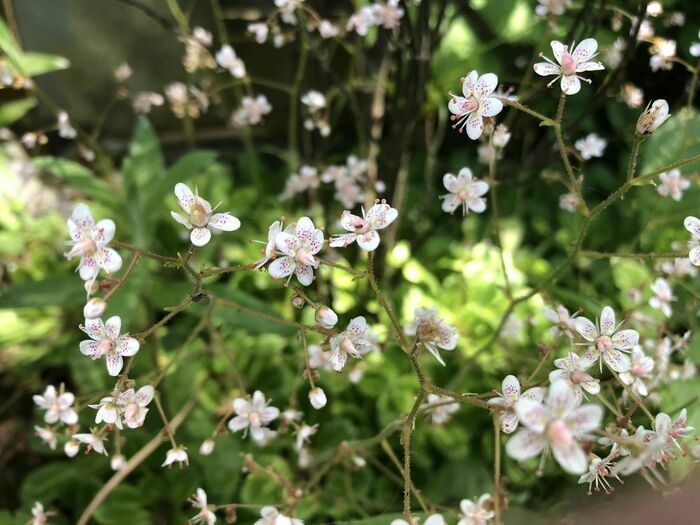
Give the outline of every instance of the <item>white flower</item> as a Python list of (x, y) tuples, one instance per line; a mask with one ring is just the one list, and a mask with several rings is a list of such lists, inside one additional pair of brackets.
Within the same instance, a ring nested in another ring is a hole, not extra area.
[(110, 466), (113, 471), (118, 471), (122, 469), (127, 465), (127, 461), (125, 457), (121, 454), (117, 454), (112, 457), (110, 462)]
[(114, 76), (117, 82), (123, 82), (127, 80), (132, 76), (133, 72), (132, 68), (130, 67), (128, 63), (121, 63), (114, 71)]
[(269, 31), (269, 26), (265, 23), (252, 23), (247, 26), (247, 31), (254, 36), (255, 41), (259, 44), (265, 43), (268, 37)]
[(295, 25), (297, 21), (295, 11), (300, 4), (302, 4), (304, 0), (274, 0), (275, 5), (279, 8), (281, 18), (285, 23)]
[(331, 338), (330, 343), (331, 353), (329, 357), (329, 363), (336, 372), (341, 372), (346, 364), (349, 355), (355, 358), (360, 358), (375, 348), (372, 339), (372, 335), (365, 318), (362, 315), (351, 320), (345, 331)]
[(153, 106), (162, 106), (164, 103), (164, 97), (158, 93), (152, 92), (139, 92), (134, 95), (132, 102), (132, 107), (135, 113), (140, 114), (149, 114)]
[(66, 139), (72, 139), (76, 137), (77, 133), (75, 129), (70, 125), (69, 116), (65, 111), (61, 111), (58, 115), (58, 119), (57, 124), (59, 136)]
[(394, 222), (398, 215), (398, 211), (384, 201), (380, 202), (376, 202), (366, 213), (362, 207), (362, 217), (353, 214), (346, 209), (341, 216), (341, 224), (344, 229), (352, 233), (335, 236), (330, 239), (330, 246), (335, 247), (345, 247), (353, 242), (357, 241), (358, 246), (363, 250), (368, 252), (373, 251), (377, 248), (380, 242), (380, 237), (378, 231), (384, 229)]
[(87, 452), (94, 451), (99, 454), (108, 455), (106, 450), (104, 444), (103, 436), (94, 429), (91, 429), (91, 433), (84, 433), (71, 435), (73, 439), (79, 442), (87, 444)]
[(457, 332), (455, 328), (445, 323), (437, 314), (437, 308), (416, 308), (414, 321), (403, 329), (408, 336), (415, 336), (438, 361), (445, 367), (445, 363), (439, 353), (438, 348), (449, 351), (455, 350), (457, 342)]
[(538, 16), (543, 17), (549, 14), (556, 15), (560, 15), (564, 13), (567, 7), (570, 7), (570, 0), (537, 0), (539, 5), (536, 7), (535, 11)]
[(205, 94), (200, 90), (193, 86), (188, 86), (181, 82), (175, 82), (165, 87), (165, 95), (169, 102), (172, 110), (176, 117), (181, 119), (187, 116), (194, 118), (198, 118), (202, 113), (207, 111), (209, 105), (209, 101)]
[(448, 108), (452, 114), (451, 120), (455, 122), (452, 127), (461, 132), (465, 129), (469, 138), (475, 140), (481, 136), (484, 126), (483, 117), (492, 117), (500, 113), (503, 108), (503, 103), (496, 96), (492, 95), (498, 84), (498, 78), (494, 73), (489, 73), (479, 76), (476, 71), (471, 71), (467, 76), (462, 78), (462, 87), (463, 97), (450, 93), (451, 97)]
[(649, 299), (649, 304), (652, 308), (659, 309), (666, 317), (670, 317), (672, 313), (671, 303), (677, 299), (673, 294), (672, 290), (666, 279), (659, 277), (655, 281), (651, 286), (651, 290), (655, 295)]
[(123, 428), (119, 409), (114, 402), (112, 397), (103, 397), (98, 404), (93, 404), (89, 405), (91, 408), (98, 409), (95, 417), (95, 423), (98, 424), (104, 422), (109, 425), (116, 425), (119, 430)]
[(68, 230), (72, 240), (67, 243), (73, 247), (64, 255), (69, 260), (79, 255), (80, 259), (78, 270), (81, 278), (86, 281), (94, 279), (102, 268), (107, 274), (117, 272), (122, 267), (122, 259), (116, 251), (107, 246), (114, 236), (116, 227), (112, 219), (103, 219), (96, 224), (88, 207), (83, 204), (79, 204), (74, 207), (71, 217), (67, 221)]
[(314, 409), (318, 410), (326, 406), (327, 402), (327, 398), (325, 393), (323, 389), (319, 387), (315, 387), (310, 390), (308, 394), (309, 400)]
[(202, 488), (197, 488), (196, 492), (189, 500), (194, 508), (198, 508), (200, 512), (190, 519), (190, 523), (194, 525), (213, 525), (217, 520), (215, 513), (208, 509), (207, 494)]
[(658, 193), (663, 196), (671, 196), (676, 201), (680, 201), (684, 191), (690, 187), (690, 181), (682, 176), (679, 169), (674, 169), (670, 171), (662, 173), (659, 176), (661, 183), (657, 188)]
[(243, 96), (241, 103), (241, 107), (234, 112), (231, 118), (231, 125), (239, 127), (247, 125), (253, 126), (261, 123), (263, 116), (268, 114), (272, 111), (272, 107), (265, 95), (259, 95), (254, 98), (249, 96)]
[(210, 439), (206, 439), (201, 443), (199, 451), (200, 455), (206, 456), (210, 455), (213, 451), (215, 447), (215, 443), (214, 440)]
[(308, 348), (308, 361), (309, 367), (316, 369), (328, 370), (332, 369), (329, 358), (330, 358), (330, 351), (327, 352), (323, 350), (321, 346), (311, 344)]
[(318, 26), (318, 30), (321, 37), (325, 39), (332, 38), (338, 35), (340, 31), (328, 20), (322, 19)]
[(283, 192), (280, 196), (280, 200), (286, 200), (291, 198), (296, 194), (303, 193), (311, 189), (314, 189), (318, 187), (320, 182), (317, 169), (311, 166), (302, 165), (298, 173), (292, 174), (287, 181)]
[(275, 221), (268, 229), (268, 237), (267, 241), (252, 241), (254, 242), (264, 244), (266, 245), (264, 249), (261, 249), (262, 258), (255, 263), (254, 268), (258, 269), (262, 268), (265, 264), (276, 256), (275, 248), (276, 248), (275, 240), (277, 236), (282, 230), (283, 221)]
[(277, 234), (275, 240), (276, 247), (283, 255), (275, 259), (268, 267), (268, 272), (273, 278), (278, 279), (289, 277), (294, 273), (301, 284), (307, 286), (311, 284), (315, 278), (314, 271), (319, 265), (319, 261), (313, 256), (321, 250), (324, 240), (323, 232), (315, 227), (312, 221), (307, 217), (302, 217), (295, 223), (289, 225), (284, 231)]
[(548, 85), (550, 88), (561, 76), (561, 90), (567, 95), (573, 95), (579, 92), (581, 88), (580, 80), (591, 83), (590, 79), (582, 78), (578, 73), (605, 69), (602, 63), (593, 61), (598, 45), (596, 39), (588, 38), (582, 41), (574, 48), (574, 43), (570, 46), (575, 49), (571, 52), (567, 46), (556, 40), (550, 43), (556, 63), (540, 53), (540, 57), (547, 61), (534, 64), (534, 71), (541, 76), (557, 75)]
[(644, 352), (640, 346), (635, 346), (632, 351), (631, 358), (631, 366), (629, 371), (620, 374), (620, 380), (626, 385), (631, 385), (634, 392), (641, 397), (648, 395), (648, 390), (644, 380), (650, 378), (652, 370), (654, 369), (654, 360), (650, 357), (646, 356)]
[(508, 455), (519, 461), (531, 458), (540, 454), (546, 449), (551, 449), (555, 459), (565, 471), (574, 474), (583, 474), (588, 468), (588, 459), (577, 439), (588, 439), (590, 432), (600, 427), (603, 411), (600, 406), (591, 404), (577, 406), (576, 397), (564, 381), (556, 381), (549, 387), (545, 404), (529, 399), (520, 399), (515, 406), (516, 412), (521, 422), (526, 428), (520, 430), (507, 442), (506, 449)]
[(599, 492), (603, 490), (605, 494), (611, 494), (614, 490), (607, 478), (615, 477), (621, 484), (622, 481), (617, 474), (613, 473), (612, 465), (614, 460), (619, 456), (618, 445), (614, 442), (611, 451), (605, 458), (601, 458), (595, 454), (591, 454), (592, 458), (588, 468), (588, 472), (584, 473), (578, 480), (578, 484), (588, 483), (588, 495), (592, 495), (592, 490)]
[(437, 425), (447, 423), (450, 419), (451, 415), (459, 410), (459, 403), (453, 401), (452, 398), (430, 393), (427, 397), (427, 404), (425, 405), (428, 410), (428, 418), (430, 422)]
[(48, 516), (54, 513), (50, 512), (44, 512), (44, 506), (39, 502), (37, 500), (31, 510), (32, 515), (32, 519), (28, 525), (47, 525), (48, 521)]
[(181, 469), (183, 465), (189, 465), (189, 459), (185, 447), (180, 446), (176, 446), (176, 447), (169, 449), (166, 454), (166, 458), (164, 462), (161, 466), (163, 467), (165, 466), (172, 467), (172, 463), (179, 462)]
[(581, 153), (581, 156), (584, 160), (588, 160), (594, 157), (602, 157), (608, 142), (594, 133), (591, 133), (584, 138), (576, 141), (575, 144), (576, 149)]
[(559, 207), (566, 211), (573, 212), (577, 211), (581, 204), (579, 197), (575, 193), (572, 192), (561, 195), (559, 199)]
[(213, 38), (212, 33), (201, 27), (198, 26), (193, 29), (192, 33), (192, 37), (196, 40), (201, 44), (205, 46), (209, 46), (213, 43)]
[(457, 525), (485, 525), (494, 517), (493, 502), (492, 497), (488, 494), (484, 494), (475, 501), (464, 499), (460, 502), (461, 515)]
[(124, 422), (128, 428), (137, 428), (142, 426), (149, 409), (146, 408), (152, 400), (155, 394), (154, 388), (150, 385), (145, 385), (136, 391), (132, 388), (127, 389), (118, 396), (116, 400), (116, 404), (119, 408)]
[[(441, 514), (434, 514), (427, 517), (423, 524), (424, 525), (446, 525), (446, 522), (444, 518)], [(420, 520), (416, 517), (414, 517), (411, 524), (406, 521), (402, 519), (396, 519), (391, 521), (390, 525), (418, 525)]]
[(439, 197), (443, 199), (442, 210), (448, 213), (454, 213), (458, 206), (462, 205), (463, 216), (468, 214), (470, 210), (476, 213), (482, 213), (486, 208), (486, 202), (483, 196), (489, 191), (489, 187), (488, 183), (473, 178), (470, 168), (464, 167), (459, 172), (457, 177), (450, 173), (445, 174), (443, 178), (443, 185), (450, 193)]
[(332, 328), (336, 325), (338, 321), (338, 317), (336, 313), (330, 308), (322, 304), (315, 312), (315, 319), (318, 324), (323, 327), (328, 329)]
[(304, 424), (298, 428), (296, 432), (296, 436), (295, 449), (300, 452), (305, 443), (309, 443), (311, 437), (317, 433), (318, 429), (318, 424), (311, 426)]
[(386, 3), (376, 3), (371, 6), (373, 16), (375, 24), (380, 25), (386, 29), (392, 29), (398, 27), (401, 18), (403, 17), (404, 11), (398, 7), (399, 0), (387, 0)]
[(84, 324), (79, 327), (92, 339), (82, 341), (79, 346), (82, 354), (90, 357), (95, 360), (105, 356), (108, 373), (112, 376), (118, 375), (123, 365), (123, 357), (132, 357), (138, 352), (140, 345), (138, 341), (127, 334), (120, 335), (121, 327), (121, 317), (112, 315), (104, 324), (101, 318), (95, 319), (86, 319)]
[(625, 49), (625, 40), (621, 38), (617, 38), (614, 43), (612, 47), (604, 51), (604, 59), (607, 64), (611, 67), (616, 68), (621, 64), (623, 57), (623, 52)]
[(670, 117), (668, 104), (663, 98), (649, 103), (644, 111), (640, 116), (636, 125), (636, 133), (643, 135), (652, 133)]
[(652, 55), (650, 58), (650, 68), (655, 72), (659, 70), (669, 70), (673, 69), (674, 59), (676, 56), (676, 41), (658, 38), (650, 48), (650, 52)]
[(280, 413), (279, 409), (268, 405), (264, 395), (261, 391), (255, 391), (250, 401), (244, 398), (237, 398), (233, 400), (233, 409), (237, 415), (229, 421), (228, 427), (233, 433), (243, 430), (250, 431), (251, 438), (258, 443), (264, 442), (266, 438), (265, 433), (265, 427), (278, 418)]
[(571, 390), (579, 403), (583, 400), (584, 395), (583, 390), (591, 394), (595, 395), (600, 392), (600, 385), (599, 380), (593, 377), (585, 371), (594, 364), (596, 360), (590, 356), (586, 355), (580, 357), (572, 352), (567, 357), (554, 360), (554, 364), (558, 369), (550, 372), (548, 379), (552, 383), (557, 380), (564, 380)]
[(659, 268), (665, 273), (672, 276), (680, 277), (697, 275), (697, 269), (692, 264), (689, 258), (675, 258), (672, 262), (668, 261), (661, 264)]
[(60, 394), (53, 385), (48, 385), (42, 395), (34, 395), (33, 398), (34, 403), (47, 412), (44, 415), (44, 421), (49, 424), (57, 423), (59, 420), (66, 425), (72, 425), (78, 422), (78, 415), (72, 407), (76, 397), (70, 392), (62, 392), (62, 386)]
[(178, 183), (175, 187), (175, 194), (182, 209), (187, 214), (184, 216), (171, 211), (171, 216), (179, 223), (191, 230), (190, 239), (193, 245), (200, 247), (206, 245), (211, 238), (212, 231), (234, 231), (239, 229), (241, 224), (239, 219), (227, 213), (217, 213), (212, 215), (213, 210), (210, 203), (191, 191), (189, 187), (182, 183)]
[(509, 131), (509, 128), (504, 124), (498, 124), (495, 129), (492, 136), (492, 142), (494, 147), (503, 149), (508, 143), (512, 135)]
[(643, 102), (644, 96), (644, 91), (628, 81), (622, 85), (621, 89), (620, 96), (627, 106), (631, 108), (637, 108), (641, 106)]
[(244, 62), (236, 54), (233, 48), (229, 45), (225, 43), (216, 54), (216, 61), (221, 67), (229, 71), (234, 78), (240, 79), (244, 78), (246, 74), (246, 70)]
[(55, 450), (57, 443), (57, 437), (56, 433), (51, 428), (47, 428), (35, 426), (35, 433), (41, 440), (44, 444), (49, 446), (53, 450)]
[[(700, 42), (693, 42), (690, 47), (689, 50), (691, 56), (695, 57), (699, 57), (700, 55)], [(700, 39), (700, 31), (698, 31), (698, 36)]]
[(364, 6), (350, 16), (346, 25), (346, 30), (351, 31), (355, 30), (359, 36), (366, 36), (369, 30), (369, 28), (376, 24), (374, 14), (372, 8), (369, 6)]
[(519, 420), (515, 410), (515, 405), (520, 398), (530, 399), (534, 401), (541, 402), (544, 396), (545, 390), (539, 387), (533, 387), (521, 394), (521, 387), (517, 378), (512, 375), (507, 375), (502, 382), (502, 392), (500, 396), (489, 399), (488, 404), (498, 413), (502, 431), (507, 434), (514, 432), (518, 426)]
[(303, 521), (299, 519), (290, 518), (282, 514), (275, 508), (270, 506), (267, 506), (262, 508), (260, 512), (261, 518), (254, 523), (254, 525), (303, 525)]
[(315, 90), (311, 90), (303, 95), (301, 98), (301, 102), (306, 105), (311, 112), (318, 112), (326, 107), (326, 99), (324, 95), (320, 92)]
[(696, 266), (700, 266), (700, 219), (693, 216), (687, 216), (684, 221), (684, 226), (686, 230), (690, 232), (691, 236), (690, 240), (688, 242), (689, 254), (689, 258), (692, 264)]
[(583, 358), (586, 362), (590, 359), (597, 360), (600, 356), (601, 362), (601, 371), (603, 359), (613, 370), (619, 373), (628, 371), (630, 367), (630, 359), (622, 352), (628, 352), (639, 342), (639, 333), (631, 329), (618, 331), (619, 325), (616, 326), (615, 314), (611, 307), (607, 306), (602, 309), (599, 328), (588, 319), (584, 317), (577, 318), (575, 322), (577, 332), (587, 341), (592, 342), (595, 346), (590, 347)]
[(550, 333), (554, 339), (561, 335), (564, 334), (571, 339), (573, 339), (575, 334), (575, 319), (577, 314), (570, 315), (568, 310), (562, 305), (558, 305), (555, 310), (548, 308), (543, 308), (543, 315), (556, 326), (551, 327)]

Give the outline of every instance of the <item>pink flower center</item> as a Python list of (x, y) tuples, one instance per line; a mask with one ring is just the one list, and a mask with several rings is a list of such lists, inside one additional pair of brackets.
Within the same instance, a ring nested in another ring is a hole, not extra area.
[(353, 343), (350, 339), (346, 337), (341, 342), (339, 346), (342, 351), (349, 354), (353, 355), (357, 353), (357, 351)]
[(596, 341), (596, 345), (597, 349), (601, 352), (610, 351), (613, 347), (613, 343), (611, 338), (607, 336), (600, 336)]
[(588, 374), (582, 371), (573, 371), (570, 376), (571, 381), (575, 384), (579, 384), (593, 381), (595, 379)]
[(99, 343), (93, 359), (99, 358), (105, 355), (114, 349), (115, 345), (114, 341), (110, 339), (103, 339)]
[(362, 234), (366, 233), (369, 229), (369, 223), (364, 219), (357, 217), (351, 218), (351, 224), (357, 234)]
[(574, 438), (566, 424), (561, 419), (556, 419), (549, 423), (546, 430), (546, 435), (549, 442), (556, 447), (565, 447), (570, 445), (574, 440)]
[(569, 52), (564, 52), (561, 58), (561, 62), (560, 62), (562, 74), (567, 75), (572, 75), (576, 73), (576, 68), (577, 64), (575, 59)]
[(207, 212), (205, 208), (201, 203), (197, 202), (194, 205), (190, 213), (190, 221), (194, 226), (199, 227), (203, 227), (207, 225), (209, 217)]
[(315, 261), (314, 257), (310, 254), (303, 248), (299, 248), (295, 253), (295, 259), (299, 264), (306, 265), (314, 265)]
[(261, 420), (260, 416), (257, 412), (253, 412), (249, 414), (249, 419), (251, 426), (257, 427), (261, 426)]

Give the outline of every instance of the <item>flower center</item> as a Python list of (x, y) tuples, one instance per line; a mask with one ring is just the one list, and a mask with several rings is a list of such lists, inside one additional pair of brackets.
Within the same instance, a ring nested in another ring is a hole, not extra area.
[(204, 206), (200, 203), (196, 203), (193, 207), (190, 216), (190, 221), (194, 226), (199, 227), (205, 227), (208, 223), (208, 214)]
[(570, 378), (573, 383), (577, 384), (589, 382), (594, 381), (593, 377), (586, 373), (581, 371), (575, 371), (570, 374)]
[(576, 66), (577, 66), (575, 58), (568, 52), (564, 52), (561, 58), (561, 68), (562, 74), (567, 75), (572, 75), (576, 73)]
[(357, 352), (355, 347), (353, 343), (350, 339), (346, 337), (341, 342), (339, 346), (342, 351), (346, 353), (352, 354), (356, 354)]
[(357, 217), (351, 218), (351, 224), (357, 234), (362, 234), (366, 233), (369, 229), (369, 223), (364, 219)]
[(299, 264), (306, 265), (314, 265), (315, 261), (314, 257), (310, 254), (303, 248), (299, 248), (295, 253), (295, 259)]
[(99, 358), (105, 355), (114, 349), (115, 345), (114, 341), (110, 339), (103, 339), (99, 343), (93, 359)]
[(253, 412), (249, 415), (249, 419), (251, 426), (257, 427), (261, 426), (261, 420), (260, 416), (257, 412)]
[(597, 349), (601, 352), (610, 351), (613, 347), (613, 343), (611, 338), (607, 336), (600, 336), (596, 341), (596, 345)]
[(563, 447), (568, 446), (573, 442), (574, 438), (567, 426), (562, 420), (556, 419), (549, 423), (546, 430), (546, 436), (551, 444), (557, 447)]

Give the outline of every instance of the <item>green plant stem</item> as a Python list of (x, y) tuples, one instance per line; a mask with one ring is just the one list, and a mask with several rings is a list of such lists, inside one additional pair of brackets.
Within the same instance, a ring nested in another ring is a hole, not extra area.
[(500, 419), (498, 414), (494, 413), (493, 417), (494, 435), (494, 492), (493, 496), (494, 506), (494, 525), (502, 525), (501, 508), (501, 447), (500, 440), (501, 436)]
[(628, 165), (626, 180), (629, 181), (633, 179), (635, 175), (636, 169), (640, 146), (644, 140), (644, 136), (634, 133), (634, 139), (632, 149)]
[(371, 286), (379, 303), (389, 318), (395, 333), (395, 337), (403, 351), (409, 353), (410, 351), (406, 337), (400, 324), (391, 306), (378, 285), (374, 271), (374, 252), (368, 252), (368, 270), (367, 275)]
[(568, 177), (569, 178), (570, 190), (574, 192), (581, 207), (581, 211), (587, 216), (590, 213), (583, 198), (581, 191), (580, 185), (576, 179), (573, 169), (569, 160), (562, 132), (562, 123), (566, 99), (566, 95), (562, 92), (557, 110), (556, 121), (554, 128), (558, 149)]

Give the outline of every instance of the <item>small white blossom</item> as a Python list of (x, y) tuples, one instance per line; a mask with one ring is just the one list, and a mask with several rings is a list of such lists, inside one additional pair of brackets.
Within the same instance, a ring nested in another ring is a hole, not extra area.
[(655, 281), (651, 286), (651, 289), (654, 294), (649, 300), (649, 305), (653, 308), (660, 310), (666, 317), (670, 317), (672, 313), (671, 303), (677, 299), (673, 294), (672, 290), (666, 279), (659, 277)]
[(450, 193), (439, 197), (443, 199), (442, 208), (446, 213), (453, 213), (461, 205), (463, 212), (463, 216), (468, 214), (470, 210), (476, 213), (482, 213), (486, 208), (486, 201), (483, 197), (489, 190), (489, 184), (474, 178), (470, 169), (466, 167), (459, 170), (457, 177), (450, 173), (445, 174), (443, 178), (443, 185)]
[(668, 104), (663, 98), (649, 103), (644, 111), (640, 116), (636, 125), (636, 133), (643, 135), (652, 133), (670, 117)]
[(232, 115), (230, 121), (233, 126), (241, 127), (247, 125), (254, 126), (260, 124), (264, 115), (269, 114), (273, 109), (265, 95), (259, 95), (254, 98), (249, 96), (243, 96), (241, 103), (241, 107), (236, 110)]
[(115, 454), (117, 455), (112, 456), (110, 463), (110, 468), (114, 471), (118, 471), (122, 469), (126, 466), (127, 462), (126, 457), (120, 454)]
[(128, 63), (121, 63), (114, 71), (114, 76), (117, 82), (124, 82), (130, 78), (133, 74), (133, 70)]
[(121, 318), (117, 316), (112, 316), (104, 323), (101, 318), (95, 319), (86, 319), (84, 324), (79, 327), (92, 339), (82, 341), (79, 346), (82, 354), (90, 357), (94, 360), (105, 357), (108, 373), (112, 376), (118, 375), (123, 366), (123, 357), (132, 357), (138, 352), (140, 345), (139, 341), (126, 334), (121, 335)]
[(440, 354), (438, 348), (449, 351), (453, 351), (456, 347), (457, 341), (457, 329), (444, 322), (444, 320), (438, 317), (437, 307), (431, 308), (416, 308), (413, 322), (404, 328), (406, 335), (413, 336), (424, 345), (427, 350), (445, 367), (445, 363)]
[(595, 395), (600, 392), (600, 385), (599, 380), (594, 378), (586, 372), (597, 360), (588, 355), (580, 357), (572, 352), (567, 357), (554, 360), (554, 364), (557, 369), (550, 372), (548, 379), (552, 383), (557, 380), (564, 380), (574, 395), (578, 403), (582, 401), (584, 396), (583, 391)]
[(215, 443), (213, 439), (205, 439), (200, 446), (199, 451), (200, 455), (206, 456), (210, 455), (213, 451), (215, 447)]
[(507, 375), (502, 382), (502, 393), (498, 396), (488, 400), (488, 404), (498, 413), (502, 431), (507, 434), (514, 432), (518, 426), (519, 420), (515, 410), (515, 405), (519, 399), (524, 398), (540, 402), (544, 398), (545, 389), (538, 387), (533, 387), (521, 394), (521, 387), (517, 378), (512, 375)]
[(563, 334), (572, 339), (575, 337), (575, 318), (577, 317), (577, 313), (570, 315), (569, 311), (562, 305), (558, 305), (555, 310), (548, 308), (543, 308), (543, 313), (546, 318), (554, 324), (550, 331), (553, 338), (556, 338)]
[(327, 398), (325, 393), (323, 389), (319, 387), (315, 387), (310, 390), (308, 394), (309, 400), (314, 409), (318, 410), (326, 406), (327, 402)]
[(28, 525), (48, 525), (48, 517), (55, 513), (51, 512), (45, 512), (43, 504), (37, 501), (36, 501), (34, 505), (31, 510), (32, 515), (32, 519)]
[(621, 98), (625, 103), (628, 107), (633, 109), (641, 106), (643, 102), (644, 98), (644, 92), (639, 88), (633, 84), (629, 82), (622, 84), (620, 95)]
[(601, 70), (605, 69), (602, 63), (591, 60), (595, 57), (598, 45), (596, 39), (588, 38), (580, 42), (573, 50), (569, 52), (569, 47), (558, 41), (552, 41), (551, 46), (556, 63), (540, 53), (540, 57), (547, 61), (534, 64), (534, 71), (541, 76), (557, 75), (548, 85), (549, 88), (561, 77), (561, 91), (567, 95), (573, 95), (579, 92), (581, 88), (581, 80), (591, 83), (590, 79), (582, 78), (578, 73)]
[(684, 221), (684, 227), (692, 235), (688, 242), (689, 254), (689, 258), (692, 264), (696, 266), (700, 266), (700, 219), (693, 216), (687, 216)]
[(654, 360), (650, 357), (646, 355), (640, 346), (635, 346), (631, 355), (631, 366), (629, 371), (620, 374), (620, 380), (626, 385), (630, 385), (636, 394), (643, 397), (648, 395), (648, 389), (643, 380), (649, 379), (654, 368)]
[(122, 259), (116, 251), (107, 246), (114, 236), (116, 228), (115, 223), (110, 219), (104, 219), (95, 224), (93, 217), (88, 207), (83, 204), (78, 204), (73, 209), (71, 217), (66, 221), (71, 239), (68, 244), (72, 246), (69, 252), (63, 254), (69, 260), (77, 256), (81, 258), (78, 267), (79, 276), (85, 281), (89, 281), (95, 279), (101, 269), (110, 274), (119, 270), (122, 265)]
[(57, 124), (59, 136), (66, 139), (72, 139), (76, 137), (77, 133), (75, 129), (71, 126), (68, 115), (65, 111), (61, 111), (58, 115), (58, 120)]
[(678, 201), (682, 200), (683, 192), (690, 187), (690, 181), (682, 176), (679, 169), (675, 169), (659, 174), (661, 184), (657, 186), (657, 192), (664, 197), (671, 196), (673, 200)]
[(236, 416), (229, 421), (228, 427), (233, 433), (243, 430), (249, 431), (252, 439), (260, 444), (266, 440), (265, 431), (265, 427), (279, 417), (280, 412), (278, 408), (272, 406), (268, 406), (269, 401), (266, 401), (264, 394), (260, 391), (254, 391), (251, 401), (245, 398), (237, 398), (233, 400), (233, 406)]
[(182, 209), (187, 215), (182, 215), (171, 211), (171, 216), (179, 223), (191, 230), (190, 239), (193, 245), (200, 247), (206, 245), (211, 238), (212, 230), (216, 232), (223, 231), (234, 231), (239, 229), (241, 224), (239, 219), (227, 213), (214, 213), (210, 203), (191, 191), (189, 187), (182, 183), (178, 183), (175, 187), (175, 194)]
[(584, 356), (584, 360), (600, 358), (601, 366), (603, 361), (614, 370), (619, 373), (628, 371), (630, 367), (630, 359), (622, 352), (628, 352), (639, 342), (639, 333), (635, 330), (629, 329), (620, 331), (615, 319), (615, 313), (611, 307), (605, 306), (602, 311), (599, 326), (594, 325), (590, 320), (584, 317), (577, 318), (575, 322), (577, 332), (587, 341), (593, 343)]
[(262, 508), (260, 512), (261, 518), (254, 523), (254, 525), (304, 525), (302, 520), (288, 517), (282, 514), (275, 508), (270, 506), (267, 506)]
[(541, 17), (543, 17), (549, 14), (554, 15), (562, 15), (565, 11), (571, 4), (570, 0), (538, 0), (538, 5), (535, 10), (536, 14)]
[(594, 157), (602, 157), (608, 142), (594, 133), (591, 133), (584, 138), (576, 141), (575, 144), (576, 149), (580, 152), (581, 156), (584, 160), (588, 160)]
[(314, 269), (318, 269), (320, 262), (313, 256), (321, 250), (324, 240), (323, 232), (315, 227), (312, 221), (307, 217), (302, 217), (295, 223), (290, 224), (284, 231), (277, 234), (275, 240), (276, 249), (283, 253), (268, 266), (268, 273), (275, 279), (281, 279), (287, 277), (291, 280), (291, 275), (295, 274), (300, 283), (306, 287), (314, 281)]
[(559, 207), (564, 210), (570, 212), (574, 212), (578, 210), (581, 204), (579, 197), (573, 192), (562, 194), (559, 199)]
[(247, 26), (248, 32), (252, 34), (255, 40), (258, 44), (262, 44), (266, 42), (269, 34), (269, 26), (265, 23), (252, 23)]
[(216, 61), (222, 68), (228, 70), (234, 78), (241, 79), (245, 77), (246, 73), (244, 61), (237, 56), (233, 48), (229, 45), (225, 43), (216, 54)]
[(75, 457), (78, 453), (80, 449), (80, 445), (76, 440), (70, 439), (65, 443), (64, 448), (64, 452), (66, 456), (70, 458)]
[(356, 216), (346, 209), (343, 213), (340, 221), (343, 228), (352, 233), (335, 236), (330, 239), (330, 246), (335, 247), (345, 247), (353, 242), (357, 241), (358, 246), (363, 250), (368, 252), (373, 251), (377, 248), (380, 242), (380, 237), (378, 231), (384, 229), (394, 222), (398, 215), (398, 211), (384, 201), (380, 202), (376, 202), (365, 215), (364, 208), (362, 210), (362, 217)]
[(508, 127), (504, 124), (498, 124), (495, 129), (493, 133), (492, 140), (493, 146), (497, 148), (503, 148), (507, 145), (510, 140), (512, 135)]
[(608, 480), (610, 478), (616, 478), (621, 484), (622, 481), (617, 474), (613, 473), (613, 461), (619, 457), (618, 445), (614, 442), (610, 452), (605, 458), (601, 458), (595, 454), (591, 454), (592, 459), (589, 465), (588, 471), (581, 476), (578, 481), (579, 484), (588, 483), (588, 495), (592, 495), (592, 491), (599, 492), (602, 490), (606, 495), (612, 493), (614, 489)]
[(484, 117), (493, 117), (503, 110), (503, 102), (493, 94), (498, 84), (498, 78), (494, 73), (489, 73), (479, 76), (477, 71), (471, 71), (466, 77), (461, 78), (463, 97), (450, 93), (451, 99), (448, 104), (448, 108), (453, 115), (449, 118), (454, 122), (453, 127), (461, 133), (465, 128), (469, 139), (476, 140), (481, 136), (484, 126)]
[(181, 446), (176, 446), (176, 447), (169, 449), (166, 454), (166, 458), (164, 462), (161, 466), (162, 467), (168, 466), (170, 469), (175, 462), (179, 463), (181, 468), (183, 465), (189, 465), (189, 460), (188, 455), (185, 448)]
[(35, 433), (41, 440), (45, 445), (49, 446), (50, 449), (55, 450), (57, 443), (57, 433), (50, 428), (35, 426)]
[(650, 58), (650, 68), (655, 72), (659, 70), (670, 70), (673, 68), (674, 60), (676, 56), (676, 43), (674, 40), (660, 39), (656, 39), (654, 45), (651, 46), (650, 51), (652, 55)]
[(301, 451), (303, 446), (310, 442), (310, 438), (317, 433), (318, 429), (318, 424), (311, 426), (304, 424), (297, 429), (296, 434), (295, 448), (297, 451)]
[(336, 372), (341, 372), (345, 365), (349, 356), (356, 358), (360, 358), (374, 349), (371, 332), (365, 318), (362, 315), (351, 320), (345, 331), (331, 338), (330, 343), (331, 353), (329, 357), (329, 363)]
[(195, 494), (188, 500), (194, 508), (199, 509), (199, 512), (189, 520), (192, 525), (213, 525), (217, 520), (216, 515), (209, 509), (206, 492), (201, 488), (197, 488)]
[(376, 25), (373, 11), (370, 6), (364, 6), (350, 16), (346, 25), (346, 31), (355, 31), (358, 35), (363, 36), (367, 35), (370, 27)]
[(85, 319), (94, 319), (102, 316), (106, 310), (107, 304), (103, 299), (99, 298), (93, 298), (88, 301), (84, 307), (83, 312)]
[(403, 9), (399, 8), (399, 0), (386, 0), (386, 3), (377, 2), (371, 6), (374, 23), (386, 29), (393, 29), (399, 26), (400, 21), (404, 13)]
[(327, 39), (335, 37), (339, 34), (338, 28), (333, 25), (329, 20), (324, 19), (318, 24), (318, 29), (319, 33), (322, 38)]
[(138, 92), (133, 96), (132, 103), (132, 107), (135, 113), (140, 114), (149, 114), (153, 107), (162, 106), (165, 101), (164, 97), (158, 93), (152, 92)]
[(44, 421), (49, 424), (54, 424), (60, 421), (67, 425), (72, 425), (78, 422), (78, 415), (72, 406), (75, 400), (75, 396), (69, 392), (63, 392), (62, 385), (59, 393), (54, 386), (50, 385), (46, 387), (43, 395), (33, 395), (33, 402), (42, 409), (46, 411), (44, 415)]
[(463, 499), (460, 503), (460, 519), (456, 525), (487, 525), (490, 520), (494, 517), (495, 513), (493, 509), (493, 500), (490, 494), (484, 494), (475, 501), (467, 499)]
[(90, 433), (75, 434), (71, 437), (79, 442), (87, 444), (87, 452), (94, 451), (99, 454), (108, 455), (104, 445), (104, 441), (103, 436), (94, 429), (91, 429)]

